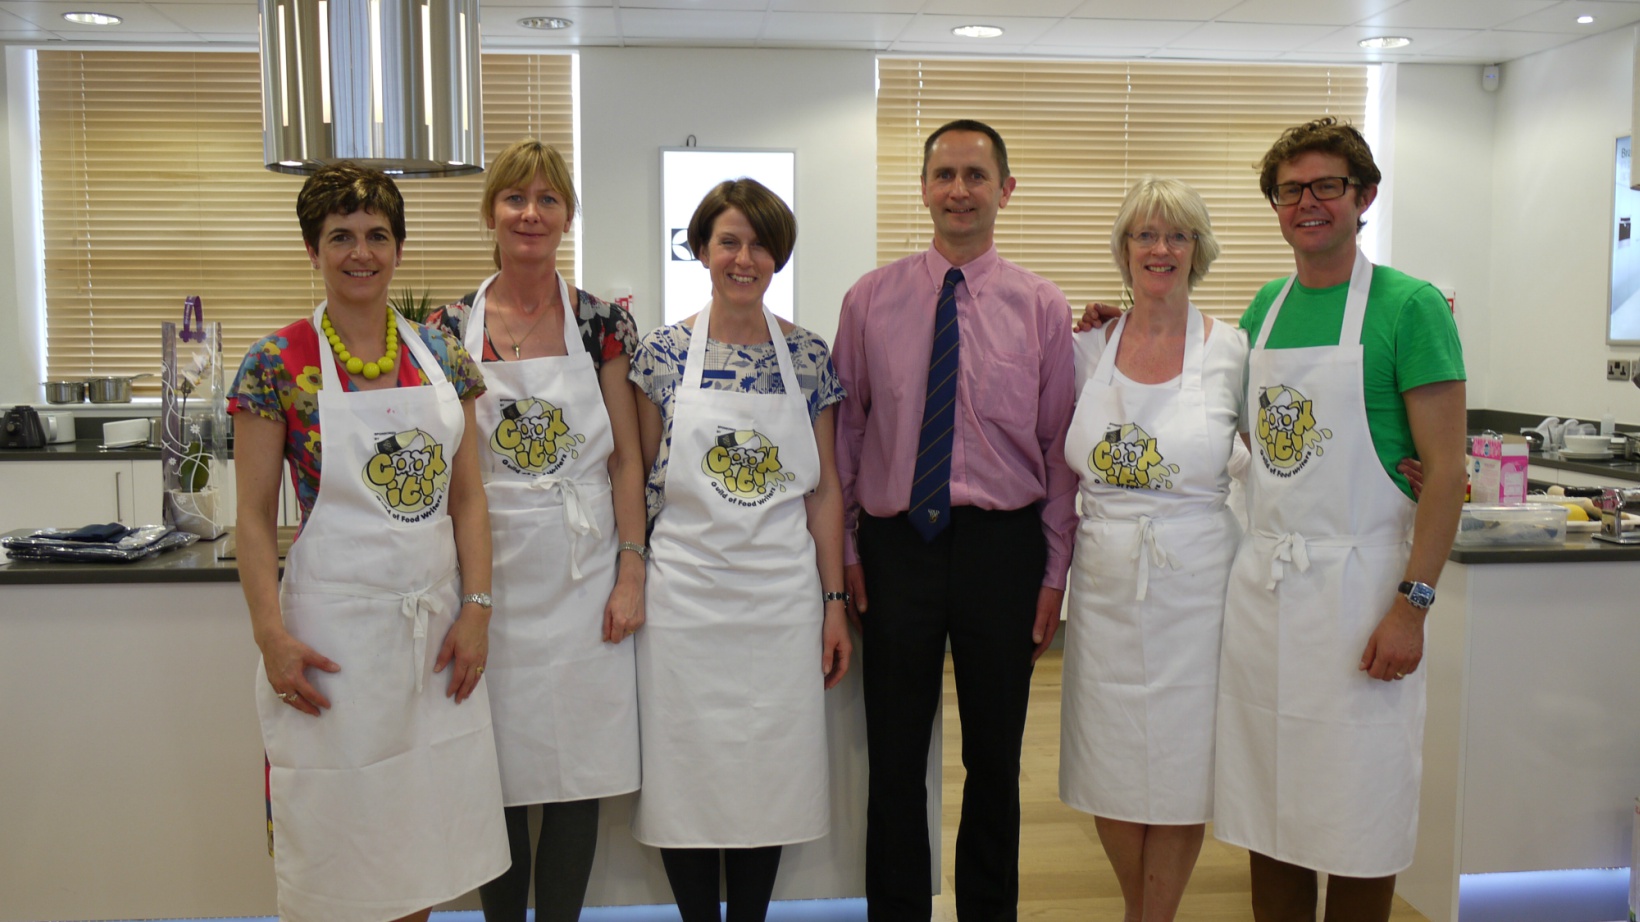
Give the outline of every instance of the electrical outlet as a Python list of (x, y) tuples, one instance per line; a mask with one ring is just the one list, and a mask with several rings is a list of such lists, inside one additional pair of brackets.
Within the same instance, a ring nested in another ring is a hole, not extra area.
[(1606, 375), (1608, 380), (1617, 381), (1626, 381), (1632, 379), (1634, 371), (1633, 361), (1622, 359), (1608, 359), (1606, 366)]

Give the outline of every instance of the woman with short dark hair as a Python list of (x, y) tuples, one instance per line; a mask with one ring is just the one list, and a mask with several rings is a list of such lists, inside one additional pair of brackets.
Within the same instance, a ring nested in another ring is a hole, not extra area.
[[(280, 916), (289, 922), (378, 922), (426, 919), (430, 908), (498, 875), (508, 863), (488, 698), (479, 685), (488, 655), (490, 532), (475, 446), (473, 401), (484, 388), (478, 368), (453, 337), (399, 318), (386, 301), (404, 241), (403, 199), (388, 176), (344, 163), (320, 169), (306, 181), (296, 204), (310, 261), (323, 280), (326, 297), (313, 314), (253, 344), (234, 381), (238, 569), (260, 649), (256, 700), (269, 767), (268, 787)], [(303, 520), (280, 580), (275, 537), (281, 467), (288, 458)]]
[(649, 621), (637, 640), (644, 782), (632, 827), (639, 842), (659, 847), (684, 922), (718, 922), (720, 865), (725, 872), (730, 922), (763, 920), (784, 846), (825, 836), (830, 813), (823, 693), (847, 671), (851, 648), (844, 611), (841, 495), (833, 454), (834, 406), (843, 396), (824, 341), (808, 331), (775, 317), (762, 303), (771, 279), (788, 261), (796, 235), (795, 219), (783, 201), (753, 179), (723, 182), (706, 196), (689, 224), (689, 244), (712, 276), (712, 300), (694, 317), (649, 332), (632, 363), (644, 457), (648, 464), (652, 554), (647, 600)]

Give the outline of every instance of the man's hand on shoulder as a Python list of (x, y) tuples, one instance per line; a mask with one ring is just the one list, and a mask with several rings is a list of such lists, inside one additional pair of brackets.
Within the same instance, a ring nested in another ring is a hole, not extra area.
[(1102, 328), (1105, 322), (1117, 319), (1122, 315), (1123, 311), (1118, 307), (1098, 302), (1090, 302), (1085, 307), (1084, 311), (1073, 327), (1073, 331), (1079, 333), (1085, 332), (1091, 329)]

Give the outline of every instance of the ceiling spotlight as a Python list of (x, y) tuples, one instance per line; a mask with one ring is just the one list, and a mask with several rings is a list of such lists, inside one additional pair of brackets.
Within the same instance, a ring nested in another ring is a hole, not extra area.
[(952, 28), (952, 34), (962, 37), (980, 39), (987, 38), (994, 38), (1003, 34), (1004, 30), (1000, 27), (988, 25), (966, 25)]
[(540, 30), (564, 30), (573, 25), (572, 21), (565, 18), (542, 16), (520, 18), (517, 23), (526, 28)]
[(1411, 38), (1400, 36), (1379, 36), (1359, 40), (1358, 45), (1363, 48), (1370, 49), (1394, 49), (1408, 46), (1413, 43)]
[(1578, 15), (1576, 19), (1577, 24), (1591, 24), (1595, 21), (1595, 17), (1588, 14)]
[(69, 12), (62, 14), (62, 18), (69, 22), (77, 24), (102, 26), (119, 25), (122, 21), (121, 17), (115, 15), (92, 12)]

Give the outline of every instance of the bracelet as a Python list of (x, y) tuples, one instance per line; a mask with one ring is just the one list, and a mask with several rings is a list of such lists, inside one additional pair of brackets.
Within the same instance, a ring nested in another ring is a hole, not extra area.
[(492, 596), (488, 593), (470, 593), (462, 596), (461, 601), (462, 604), (472, 603), (484, 608), (493, 608)]
[(846, 604), (851, 601), (851, 594), (847, 592), (831, 592), (823, 592), (823, 602), (827, 602), (840, 601)]
[(618, 544), (617, 553), (625, 551), (631, 551), (635, 553), (645, 562), (649, 559), (650, 551), (647, 546), (635, 542), (623, 541)]

